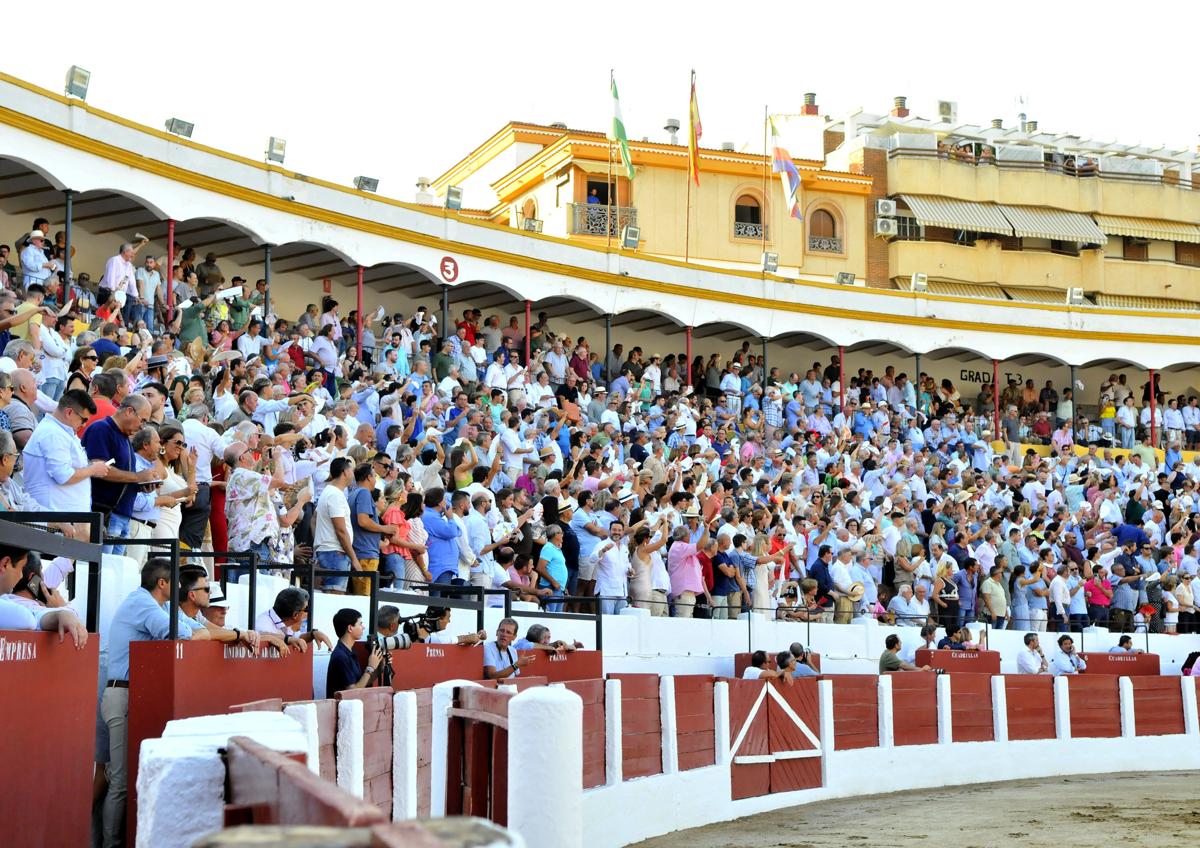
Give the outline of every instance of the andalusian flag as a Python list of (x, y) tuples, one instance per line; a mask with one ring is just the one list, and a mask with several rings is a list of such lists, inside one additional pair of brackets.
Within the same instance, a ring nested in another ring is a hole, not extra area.
[(699, 142), (702, 136), (702, 128), (696, 92), (696, 75), (694, 69), (691, 74), (691, 88), (689, 114), (689, 177), (698, 187), (699, 183)]
[(801, 179), (797, 169), (787, 151), (782, 145), (774, 119), (770, 117), (770, 123), (773, 151), (772, 171), (779, 174), (789, 215), (799, 220), (803, 219), (800, 201)]
[(629, 180), (634, 179), (635, 173), (632, 161), (627, 137), (621, 113), (617, 86), (614, 78), (610, 75), (611, 92), (613, 100), (613, 117), (611, 127), (607, 135), (608, 140), (617, 142), (620, 154), (620, 159), (626, 170)]

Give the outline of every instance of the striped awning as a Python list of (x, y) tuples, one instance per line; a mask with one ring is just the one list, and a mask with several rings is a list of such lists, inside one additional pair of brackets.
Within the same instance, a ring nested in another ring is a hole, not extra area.
[(999, 205), (999, 209), (1012, 225), (1014, 233), (1018, 237), (1041, 238), (1090, 244), (1105, 244), (1108, 238), (1089, 216), (1079, 213), (1040, 207)]
[(1039, 288), (1005, 287), (1005, 292), (1011, 300), (1018, 302), (1060, 305), (1065, 304), (1066, 291), (1061, 289)]
[(942, 281), (930, 279), (928, 283), (928, 293), (936, 295), (993, 299), (1000, 300), (1007, 300), (1004, 290), (1000, 286), (985, 284), (977, 284), (947, 281)]
[(995, 205), (965, 201), (941, 197), (909, 195), (899, 195), (901, 199), (909, 208), (920, 225), (1012, 236), (1013, 232), (1010, 224)]
[(1095, 214), (1095, 219), (1102, 231), (1108, 234), (1138, 238), (1195, 243), (1200, 243), (1200, 226), (1185, 223), (1162, 220)]
[(1184, 300), (1131, 295), (1098, 294), (1095, 295), (1096, 306), (1121, 309), (1188, 311), (1194, 312), (1200, 309), (1200, 303)]

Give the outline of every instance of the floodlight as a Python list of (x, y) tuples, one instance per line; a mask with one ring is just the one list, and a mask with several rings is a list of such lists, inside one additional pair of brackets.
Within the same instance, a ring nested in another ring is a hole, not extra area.
[(194, 124), (177, 118), (170, 118), (165, 125), (166, 132), (188, 138), (190, 138), (194, 130)]
[(377, 192), (379, 183), (379, 179), (363, 176), (359, 176), (354, 179), (354, 185), (357, 190), (368, 192)]
[(846, 285), (851, 286), (855, 284), (856, 275), (851, 272), (843, 272), (845, 271), (836, 273), (835, 281), (839, 285)]
[(459, 186), (449, 186), (446, 191), (445, 207), (450, 210), (456, 211), (461, 210), (463, 203), (463, 189)]
[(911, 276), (910, 285), (910, 291), (917, 293), (923, 293), (928, 292), (928, 275), (924, 273), (915, 273)]
[(629, 250), (636, 250), (640, 243), (640, 227), (631, 225), (628, 225), (622, 229), (622, 248)]
[(522, 224), (522, 228), (526, 231), (538, 233), (541, 233), (543, 229), (543, 221), (535, 218), (525, 218)]
[(773, 273), (777, 272), (779, 265), (779, 254), (774, 252), (764, 252), (762, 255), (761, 264), (762, 270), (766, 273)]
[(66, 95), (76, 97), (85, 101), (90, 81), (90, 72), (76, 65), (72, 65), (67, 72), (66, 78), (65, 91)]
[(267, 161), (283, 164), (285, 158), (286, 146), (286, 140), (275, 137), (270, 137), (265, 155)]

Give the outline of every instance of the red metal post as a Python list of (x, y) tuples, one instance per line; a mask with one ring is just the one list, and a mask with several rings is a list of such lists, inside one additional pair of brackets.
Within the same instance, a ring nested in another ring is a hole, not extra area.
[(693, 386), (692, 363), (692, 335), (693, 329), (690, 325), (685, 328), (686, 342), (686, 357), (687, 361), (686, 368), (686, 386)]
[(168, 323), (172, 320), (174, 305), (173, 280), (175, 229), (175, 222), (172, 218), (167, 220), (167, 248), (168, 266), (164, 273), (167, 280), (166, 307), (166, 315)]
[(1157, 394), (1156, 375), (1155, 369), (1151, 368), (1149, 371), (1150, 393), (1150, 439), (1152, 448), (1157, 449), (1157, 436), (1156, 413)]
[(531, 356), (531, 300), (525, 299), (525, 336), (524, 359), (523, 364), (528, 367)]
[(844, 346), (839, 345), (838, 350), (839, 386), (839, 403), (840, 411), (844, 416), (845, 410), (845, 377), (844, 354)]
[(1000, 423), (999, 400), (998, 373), (998, 360), (992, 359), (993, 371), (993, 439), (999, 439)]
[(362, 360), (363, 310), (363, 290), (364, 274), (365, 268), (359, 264), (357, 271), (356, 295), (357, 299), (356, 323), (357, 355), (360, 363)]

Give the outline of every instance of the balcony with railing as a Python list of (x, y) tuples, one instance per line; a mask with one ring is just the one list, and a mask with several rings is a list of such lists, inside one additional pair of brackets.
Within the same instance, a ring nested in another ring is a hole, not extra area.
[(733, 224), (733, 237), (738, 239), (757, 240), (761, 240), (765, 238), (769, 238), (769, 229), (766, 225), (759, 223), (736, 221)]
[(606, 236), (618, 237), (625, 226), (637, 226), (637, 209), (633, 207), (611, 207), (601, 204), (577, 204), (571, 204), (571, 225), (570, 234), (575, 235)]
[(841, 237), (829, 236), (822, 236), (810, 235), (808, 239), (808, 250), (811, 252), (834, 253), (839, 254), (843, 253), (843, 240)]

